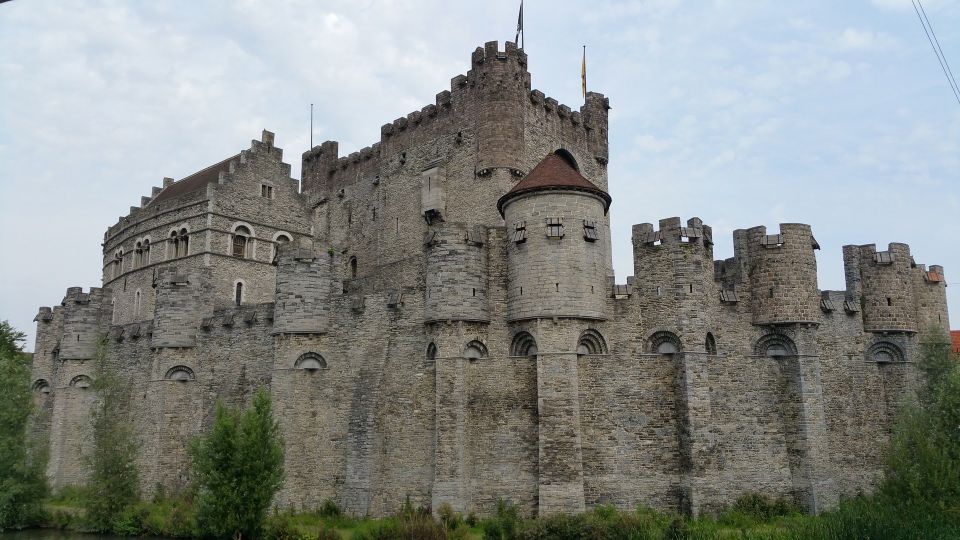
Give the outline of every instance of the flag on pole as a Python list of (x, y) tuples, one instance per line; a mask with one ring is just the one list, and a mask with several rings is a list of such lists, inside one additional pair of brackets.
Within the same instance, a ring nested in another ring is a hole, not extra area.
[(521, 0), (518, 19), (516, 34), (515, 38), (515, 42), (522, 50), (523, 46), (520, 40), (523, 34), (523, 0)]
[(582, 88), (583, 98), (586, 99), (587, 87), (586, 68), (585, 45), (583, 47), (583, 53), (581, 70)]

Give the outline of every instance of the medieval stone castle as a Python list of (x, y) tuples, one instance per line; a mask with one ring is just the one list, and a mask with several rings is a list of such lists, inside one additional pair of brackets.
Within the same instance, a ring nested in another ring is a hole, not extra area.
[(257, 388), (269, 388), (286, 442), (286, 480), (276, 504), (309, 509), (329, 497), (353, 513), (379, 515), (397, 510), (408, 495), (413, 504), (490, 514), (501, 497), (530, 514), (579, 511), (602, 503), (711, 512), (746, 492), (791, 497), (815, 512), (878, 482), (896, 403), (911, 389), (922, 332), (933, 324), (949, 329), (942, 267), (916, 264), (906, 244), (844, 246), (846, 291), (818, 290), (815, 252), (819, 247), (808, 225), (792, 223), (734, 231), (734, 258), (714, 261), (712, 230), (698, 218), (669, 218), (632, 227), (634, 275), (617, 284), (612, 271), (607, 168), (608, 99), (594, 92), (577, 111), (531, 88), (526, 54), (512, 43), (490, 43), (472, 53), (471, 69), (425, 107), (382, 126), (379, 142), (343, 157), (332, 140), (304, 152), (299, 183), (267, 130), (245, 150), (179, 181), (167, 179), (104, 233), (102, 288), (69, 288), (59, 306), (39, 308), (34, 371), (39, 428), (49, 435), (49, 474), (55, 486), (83, 483), (98, 342), (132, 391), (128, 417), (137, 430), (142, 489), (176, 489), (188, 482), (187, 442), (210, 426), (216, 401), (243, 405)]

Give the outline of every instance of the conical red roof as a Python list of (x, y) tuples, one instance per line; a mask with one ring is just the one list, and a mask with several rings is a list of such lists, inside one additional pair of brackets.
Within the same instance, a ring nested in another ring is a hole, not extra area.
[(604, 212), (608, 210), (611, 200), (609, 195), (584, 177), (565, 159), (554, 153), (549, 154), (509, 191), (499, 199), (497, 204), (499, 212), (503, 215), (503, 207), (508, 200), (519, 195), (535, 191), (546, 190), (572, 190), (589, 192), (597, 195), (604, 200)]

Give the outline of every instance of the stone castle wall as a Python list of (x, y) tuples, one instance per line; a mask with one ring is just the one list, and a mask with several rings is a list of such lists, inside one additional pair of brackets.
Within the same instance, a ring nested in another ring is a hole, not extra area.
[[(609, 220), (602, 199), (565, 189), (528, 193), (505, 204), (502, 218), (495, 203), (546, 155), (562, 149), (586, 179), (607, 190), (607, 98), (591, 92), (578, 112), (531, 88), (526, 54), (509, 43), (502, 52), (494, 41), (473, 52), (469, 73), (455, 77), (434, 103), (382, 127), (380, 142), (341, 158), (332, 140), (304, 153), (302, 191), (268, 132), (237, 155), (178, 183), (167, 180), (105, 233), (103, 289), (70, 288), (61, 305), (39, 310), (34, 372), (39, 430), (50, 436), (50, 475), (56, 488), (83, 482), (93, 393), (86, 385), (101, 360), (118, 370), (131, 391), (127, 415), (137, 430), (142, 488), (183, 488), (189, 483), (187, 445), (212, 424), (216, 404), (244, 405), (258, 388), (269, 388), (285, 440), (286, 479), (276, 504), (309, 509), (330, 497), (352, 513), (381, 515), (398, 510), (407, 495), (413, 504), (490, 514), (502, 497), (529, 514), (581, 510), (601, 504), (648, 505), (697, 513), (718, 510), (748, 491), (792, 498), (815, 512), (834, 505), (841, 495), (870, 490), (878, 482), (895, 407), (912, 389), (921, 333), (932, 323), (948, 328), (942, 267), (916, 265), (903, 243), (880, 255), (874, 246), (845, 246), (846, 291), (819, 291), (816, 281), (816, 242), (808, 225), (783, 223), (775, 233), (763, 227), (734, 231), (735, 257), (714, 262), (712, 229), (698, 218), (671, 218), (633, 226), (634, 276), (615, 285), (612, 269)], [(562, 219), (564, 236), (547, 236), (549, 218)], [(234, 248), (240, 226), (251, 230), (239, 257)], [(596, 222), (596, 239), (586, 239), (582, 221)], [(518, 221), (525, 222), (526, 239), (517, 242)], [(186, 236), (190, 248), (176, 252)]]

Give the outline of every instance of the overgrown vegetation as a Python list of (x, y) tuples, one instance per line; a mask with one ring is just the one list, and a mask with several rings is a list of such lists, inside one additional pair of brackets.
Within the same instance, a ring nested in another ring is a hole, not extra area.
[(30, 357), (22, 352), (21, 343), (26, 335), (14, 329), (6, 320), (0, 323), (0, 530), (33, 526), (44, 518), (43, 501), (47, 494), (47, 486), (45, 474), (45, 446), (33, 440), (29, 432), (30, 418), (32, 411), (32, 397), (30, 385)]
[(128, 417), (130, 397), (129, 387), (124, 385), (117, 372), (106, 360), (107, 340), (100, 340), (95, 359), (95, 377), (92, 387), (96, 394), (96, 403), (92, 410), (91, 421), (92, 451), (85, 459), (89, 474), (84, 505), (86, 526), (91, 530), (103, 532), (127, 532), (130, 508), (139, 501), (139, 479), (136, 458), (138, 448), (132, 424)]
[(214, 426), (208, 435), (197, 440), (191, 447), (197, 490), (197, 531), (201, 536), (213, 538), (259, 537), (272, 500), (283, 480), (283, 449), (279, 426), (273, 417), (269, 393), (261, 389), (255, 395), (249, 408), (242, 412), (217, 404)]

